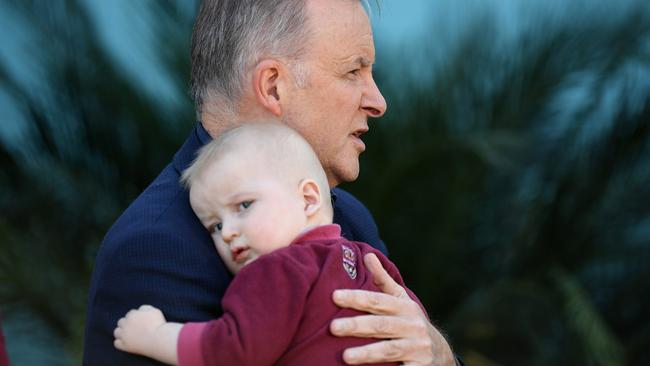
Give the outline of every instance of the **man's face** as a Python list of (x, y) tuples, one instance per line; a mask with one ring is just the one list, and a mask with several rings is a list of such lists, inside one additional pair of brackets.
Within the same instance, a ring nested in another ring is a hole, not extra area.
[(312, 0), (307, 2), (308, 19), (307, 23), (312, 35), (308, 42), (307, 50), (303, 58), (303, 65), (308, 70), (305, 85), (292, 87), (283, 108), (283, 122), (301, 133), (312, 146), (317, 154), (326, 172), (330, 186), (334, 186), (342, 182), (355, 180), (359, 173), (359, 156), (366, 148), (360, 136), (368, 130), (367, 117), (380, 117), (386, 111), (386, 103), (373, 79), (372, 70), (375, 54), (372, 32), (368, 18), (359, 1), (351, 0)]
[(303, 209), (305, 204), (298, 190), (299, 182), (292, 183), (287, 179), (282, 179), (268, 169), (261, 158), (252, 154), (238, 154), (231, 152), (215, 161), (199, 176), (190, 189), (190, 203), (198, 218), (210, 233), (219, 254), (230, 271), (235, 274), (243, 267), (259, 257), (276, 249), (288, 246), (307, 226), (307, 218)]

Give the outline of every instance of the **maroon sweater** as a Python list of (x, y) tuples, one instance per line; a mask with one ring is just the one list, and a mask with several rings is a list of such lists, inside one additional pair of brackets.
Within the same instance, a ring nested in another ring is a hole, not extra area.
[[(346, 348), (368, 344), (378, 340), (350, 337), (335, 337), (329, 332), (330, 321), (335, 318), (353, 316), (363, 314), (357, 311), (337, 307), (331, 299), (333, 290), (343, 288), (379, 291), (362, 262), (363, 255), (371, 252), (376, 254), (387, 271), (400, 285), (405, 286), (396, 266), (382, 254), (367, 244), (349, 241), (341, 237), (339, 225), (324, 225), (309, 231), (300, 236), (289, 246), (263, 256), (241, 270), (227, 289), (222, 302), (223, 316), (216, 320), (200, 323), (188, 323), (182, 328), (178, 343), (179, 365), (184, 366), (207, 365), (345, 365), (342, 359), (342, 353)], [(413, 293), (407, 290), (410, 296), (422, 306)]]

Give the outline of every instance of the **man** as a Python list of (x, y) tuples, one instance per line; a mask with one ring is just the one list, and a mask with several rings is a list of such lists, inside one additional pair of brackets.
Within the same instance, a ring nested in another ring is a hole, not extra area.
[[(224, 130), (246, 121), (275, 119), (297, 130), (314, 148), (324, 168), (331, 187), (356, 179), (359, 173), (359, 155), (366, 148), (360, 136), (368, 130), (367, 118), (384, 115), (386, 104), (373, 79), (374, 45), (368, 17), (358, 0), (205, 0), (201, 5), (193, 33), (191, 54), (192, 72), (191, 87), (201, 122), (175, 156), (172, 162), (125, 212), (107, 234), (96, 261), (89, 297), (84, 356), (86, 365), (149, 365), (157, 363), (115, 350), (112, 345), (112, 331), (118, 318), (127, 311), (143, 303), (151, 304), (163, 310), (171, 322), (200, 321), (218, 317), (221, 312), (219, 303), (230, 278), (207, 233), (190, 209), (187, 192), (178, 183), (179, 174), (190, 164), (197, 149)], [(332, 294), (336, 305), (367, 311), (370, 315), (332, 321), (331, 328), (334, 335), (379, 338), (377, 343), (346, 350), (343, 357), (350, 364), (396, 361), (414, 365), (454, 365), (454, 359), (448, 344), (426, 318), (418, 306), (380, 267), (370, 269), (384, 293), (342, 290)], [(367, 242), (385, 252), (374, 222), (365, 207), (349, 194), (337, 188), (333, 190), (335, 221), (348, 239)]]

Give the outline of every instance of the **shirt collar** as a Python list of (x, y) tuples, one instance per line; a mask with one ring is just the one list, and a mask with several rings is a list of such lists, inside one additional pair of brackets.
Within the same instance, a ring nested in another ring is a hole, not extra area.
[(332, 188), (330, 191), (331, 202), (333, 206), (335, 204), (337, 199), (337, 195)]
[(198, 133), (198, 137), (202, 145), (204, 145), (208, 143), (212, 140), (212, 138), (202, 125), (202, 122), (198, 121), (198, 129), (197, 127)]
[(301, 233), (297, 238), (293, 240), (292, 244), (300, 241), (304, 241), (327, 240), (336, 239), (341, 237), (341, 227), (336, 224), (329, 224), (325, 225), (321, 225), (314, 228), (310, 229), (305, 232)]

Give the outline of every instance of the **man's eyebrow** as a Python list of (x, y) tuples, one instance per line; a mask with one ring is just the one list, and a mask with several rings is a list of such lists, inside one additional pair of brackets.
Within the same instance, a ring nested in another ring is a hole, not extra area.
[(346, 65), (357, 65), (361, 67), (368, 67), (373, 65), (374, 63), (372, 60), (366, 57), (363, 56), (359, 56), (355, 58), (349, 58), (346, 60), (342, 60), (341, 64)]
[(365, 57), (359, 57), (355, 62), (363, 67), (368, 67), (373, 65), (373, 61)]

